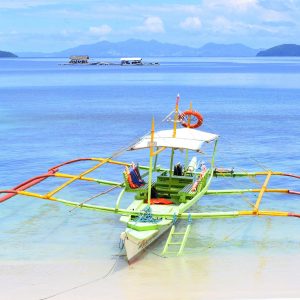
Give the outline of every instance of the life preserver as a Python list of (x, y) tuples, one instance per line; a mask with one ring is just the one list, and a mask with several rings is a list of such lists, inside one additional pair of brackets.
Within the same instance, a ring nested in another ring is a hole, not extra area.
[[(180, 121), (182, 126), (184, 127), (193, 128), (197, 128), (201, 126), (203, 122), (203, 118), (201, 114), (199, 112), (191, 110), (186, 110), (188, 111), (185, 111), (179, 115), (179, 121)], [(189, 123), (189, 119), (190, 117), (190, 121)]]

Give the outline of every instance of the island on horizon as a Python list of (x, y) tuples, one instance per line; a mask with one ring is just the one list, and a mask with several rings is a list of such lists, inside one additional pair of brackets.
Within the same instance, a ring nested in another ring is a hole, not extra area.
[(300, 56), (300, 45), (292, 44), (283, 44), (258, 52), (256, 56), (264, 57), (273, 56), (287, 56), (285, 57), (294, 56)]
[(294, 44), (283, 44), (272, 47), (268, 49), (255, 49), (239, 43), (231, 44), (206, 43), (201, 47), (197, 48), (174, 44), (164, 43), (154, 40), (147, 41), (136, 39), (130, 39), (125, 41), (117, 42), (102, 41), (92, 44), (84, 44), (71, 48), (56, 52), (49, 53), (35, 52), (17, 52), (17, 54), (5, 51), (0, 51), (0, 57), (25, 57), (29, 58), (38, 57), (42, 57), (46, 58), (53, 57), (65, 57), (76, 56), (84, 54), (90, 57), (167, 57), (256, 57), (280, 56), (293, 57), (300, 56), (300, 45)]
[(15, 57), (15, 58), (18, 57), (17, 55), (11, 52), (5, 51), (0, 51), (0, 58), (7, 58), (12, 57), (10, 58)]

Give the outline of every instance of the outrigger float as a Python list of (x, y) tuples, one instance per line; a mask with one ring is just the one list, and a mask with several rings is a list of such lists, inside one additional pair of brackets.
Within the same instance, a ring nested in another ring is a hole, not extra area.
[[(236, 172), (232, 169), (223, 169), (215, 167), (215, 158), (218, 139), (218, 135), (195, 129), (203, 124), (203, 117), (191, 108), (183, 112), (179, 112), (179, 94), (176, 100), (175, 110), (168, 115), (165, 120), (171, 121), (173, 125), (171, 129), (155, 131), (154, 120), (152, 120), (151, 132), (124, 149), (130, 151), (142, 149), (149, 149), (149, 166), (144, 166), (115, 160), (116, 155), (106, 158), (81, 158), (65, 162), (49, 169), (47, 173), (30, 179), (9, 190), (0, 190), (1, 197), (0, 202), (3, 202), (17, 195), (32, 197), (59, 202), (69, 206), (73, 206), (73, 209), (80, 208), (121, 215), (120, 219), (125, 225), (125, 229), (120, 236), (126, 251), (128, 262), (132, 262), (154, 241), (170, 229), (162, 254), (173, 253), (178, 255), (182, 254), (188, 238), (193, 220), (207, 218), (225, 218), (249, 216), (300, 217), (300, 213), (282, 211), (260, 210), (260, 204), (265, 193), (283, 193), (300, 195), (300, 192), (287, 189), (272, 189), (267, 187), (272, 176), (286, 176), (300, 179), (298, 175), (276, 172), (270, 170), (258, 172)], [(251, 209), (242, 211), (206, 211), (196, 212), (190, 209), (204, 196), (244, 194), (246, 193), (254, 193), (258, 194), (256, 201), (250, 203)], [(81, 202), (70, 201), (56, 197), (57, 193), (76, 181), (93, 182), (110, 188)], [(259, 176), (265, 176), (264, 182), (261, 187), (256, 189), (246, 189), (208, 190), (214, 177), (246, 177), (253, 178)], [(105, 165), (117, 165), (125, 169), (123, 174), (124, 180), (120, 182), (90, 177), (87, 175)], [(30, 191), (29, 189), (50, 177), (62, 178), (67, 181), (45, 194), (41, 194)], [(62, 167), (82, 161), (93, 161), (95, 165), (76, 175), (59, 172)], [(104, 206), (86, 203), (91, 200), (103, 196), (116, 189), (121, 189), (114, 206)], [(205, 144), (212, 144), (210, 166), (206, 167), (204, 163), (199, 163)], [(170, 149), (170, 158), (169, 167), (163, 168), (157, 164), (159, 154), (167, 149)], [(174, 155), (176, 150), (185, 151), (185, 165), (174, 165)], [(127, 193), (135, 196), (128, 208), (121, 208), (121, 201)], [(185, 219), (187, 223), (186, 229), (182, 232), (176, 231), (177, 220)], [(189, 163), (188, 154), (193, 150), (194, 155)], [(180, 123), (184, 128), (177, 128)]]

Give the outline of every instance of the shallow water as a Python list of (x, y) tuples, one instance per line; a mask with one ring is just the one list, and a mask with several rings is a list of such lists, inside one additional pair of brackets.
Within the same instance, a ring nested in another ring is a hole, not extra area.
[[(173, 108), (177, 92), (181, 95), (180, 107), (183, 111), (193, 100), (193, 107), (201, 112), (205, 119), (203, 129), (220, 135), (216, 165), (220, 167), (235, 167), (236, 171), (269, 169), (300, 174), (300, 144), (299, 140), (300, 124), (300, 59), (232, 58), (163, 58), (160, 67), (78, 66), (59, 66), (62, 60), (50, 59), (0, 59), (0, 138), (2, 145), (0, 152), (0, 188), (9, 188), (31, 177), (45, 172), (49, 167), (77, 157), (105, 157), (131, 142), (149, 130), (151, 117), (155, 117), (157, 129), (162, 126), (161, 121)], [(124, 229), (117, 216), (78, 209), (70, 212), (70, 208), (59, 204), (21, 197), (15, 197), (0, 205), (1, 230), (0, 235), (1, 245), (0, 260), (102, 259), (118, 253), (119, 234)], [(203, 255), (250, 254), (260, 256), (283, 253), (298, 254), (300, 247), (300, 220), (291, 218), (245, 218), (194, 221), (185, 252), (187, 257), (196, 259)], [(255, 201), (256, 195), (203, 198), (193, 210), (228, 210), (249, 209), (248, 201)], [(262, 208), (300, 212), (300, 198), (292, 195), (264, 195)], [(72, 200), (82, 200), (99, 192), (99, 186), (84, 184), (58, 194)], [(252, 182), (247, 178), (243, 180), (227, 180), (219, 179), (213, 182), (211, 188), (259, 187), (263, 181)], [(290, 178), (272, 178), (271, 186), (300, 190), (299, 182)], [(122, 158), (147, 163), (143, 153), (136, 152), (134, 156), (125, 152)], [(164, 243), (164, 238), (150, 248), (148, 254), (156, 258)], [(113, 169), (110, 174), (105, 168), (101, 171), (108, 177), (121, 178), (122, 169)], [(39, 192), (58, 183), (51, 180), (42, 184)], [(100, 201), (115, 203), (115, 197), (109, 196)], [(83, 164), (65, 170), (79, 172)], [(180, 154), (175, 158), (182, 161)], [(166, 158), (162, 154), (162, 164)]]

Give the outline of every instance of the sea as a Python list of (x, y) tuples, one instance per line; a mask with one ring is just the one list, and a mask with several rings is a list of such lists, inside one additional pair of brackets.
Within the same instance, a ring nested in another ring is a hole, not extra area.
[[(67, 60), (59, 58), (0, 59), (0, 189), (9, 189), (32, 177), (46, 173), (49, 168), (66, 161), (78, 158), (104, 158), (113, 156), (115, 160), (128, 161), (148, 165), (148, 151), (124, 152), (124, 148), (150, 131), (153, 117), (156, 130), (167, 127), (173, 128), (172, 120), (163, 120), (175, 109), (176, 96), (180, 94), (179, 111), (189, 110), (190, 105), (202, 114), (204, 119), (202, 130), (219, 135), (216, 159), (216, 167), (233, 169), (237, 172), (272, 171), (300, 174), (300, 58), (245, 57), (241, 58), (165, 57), (161, 58), (145, 58), (144, 61), (160, 61), (160, 66), (135, 66), (63, 65)], [(85, 261), (112, 260), (121, 253), (119, 237), (124, 228), (117, 215), (70, 207), (50, 201), (20, 196), (16, 196), (0, 204), (1, 240), (0, 261)], [(192, 265), (204, 257), (211, 260), (229, 256), (256, 257), (261, 269), (268, 268), (268, 257), (293, 256), (300, 252), (300, 219), (279, 217), (241, 217), (235, 218), (193, 220), (191, 233), (187, 242), (184, 257), (189, 260), (185, 268), (184, 258), (176, 258), (172, 255), (160, 255), (167, 238), (166, 234), (149, 248), (141, 258), (155, 266), (169, 259), (174, 266), (180, 261), (180, 271), (189, 273)], [(231, 211), (252, 209), (259, 193), (241, 195), (207, 196), (200, 200), (190, 211)], [(299, 195), (264, 193), (261, 205), (262, 210), (279, 210), (300, 213), (300, 199)], [(57, 194), (61, 198), (80, 202), (108, 188), (96, 184), (86, 183), (74, 184), (70, 188)], [(265, 180), (265, 176), (254, 178), (215, 178), (210, 189), (260, 188)], [(272, 176), (268, 187), (300, 191), (300, 181), (292, 178)], [(123, 168), (113, 166), (111, 170), (105, 167), (92, 175), (109, 179), (122, 180)], [(29, 190), (44, 193), (61, 184), (63, 180), (50, 178)], [(94, 164), (88, 161), (60, 168), (60, 172), (77, 174)], [(117, 191), (91, 201), (96, 204), (115, 205)], [(190, 157), (196, 156), (210, 166), (211, 145), (205, 145), (204, 154), (190, 153)], [(169, 167), (167, 154), (163, 154), (158, 164)], [(178, 151), (176, 162), (185, 160), (185, 153)], [(186, 221), (180, 221), (177, 226), (182, 229), (187, 227)], [(130, 201), (126, 199), (122, 205), (126, 207)]]

